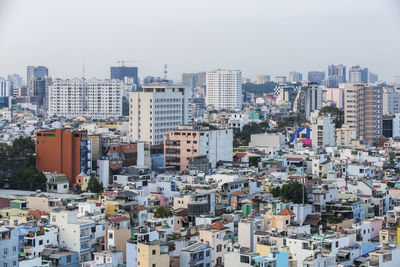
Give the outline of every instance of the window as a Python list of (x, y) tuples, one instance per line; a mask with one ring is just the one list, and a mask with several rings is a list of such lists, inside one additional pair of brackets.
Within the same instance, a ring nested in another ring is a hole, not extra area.
[(240, 258), (240, 262), (245, 263), (250, 263), (249, 258), (250, 257), (241, 255)]
[(152, 250), (152, 255), (156, 255), (156, 250)]
[(113, 237), (113, 233), (109, 233), (109, 238), (112, 239)]
[(43, 245), (43, 240), (39, 240), (39, 245)]
[(206, 256), (209, 257), (210, 255), (210, 250), (207, 250), (206, 252)]
[(67, 255), (66, 260), (67, 263), (70, 263), (71, 261), (71, 255)]
[(6, 248), (4, 248), (4, 255), (7, 255), (8, 253), (8, 249)]
[(13, 252), (16, 252), (17, 249), (16, 246), (13, 246)]
[(218, 245), (217, 248), (217, 252), (221, 252), (222, 250), (222, 245)]
[(156, 264), (152, 264), (152, 267), (156, 267)]

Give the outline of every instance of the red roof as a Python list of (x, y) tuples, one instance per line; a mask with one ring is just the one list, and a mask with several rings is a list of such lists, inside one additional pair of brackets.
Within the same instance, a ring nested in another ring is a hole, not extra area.
[(303, 160), (302, 158), (287, 158), (288, 161), (294, 161), (299, 162)]
[(25, 215), (28, 216), (32, 215), (35, 219), (39, 220), (42, 216), (49, 216), (50, 214), (43, 211), (36, 210), (32, 210), (30, 211)]
[(235, 196), (244, 194), (244, 193), (240, 191), (236, 191), (232, 193), (231, 196)]
[(278, 215), (287, 216), (287, 215), (294, 216), (295, 214), (286, 207), (285, 209), (281, 211)]
[(96, 201), (96, 207), (99, 207), (103, 204), (101, 203), (97, 203)]
[(370, 198), (372, 196), (370, 195), (360, 195), (361, 198)]
[(137, 210), (141, 211), (146, 210), (146, 207), (143, 205), (139, 205), (138, 207), (137, 205)]
[(235, 156), (238, 158), (243, 158), (248, 154), (244, 152), (238, 152), (234, 154), (236, 155)]
[(110, 218), (109, 221), (113, 223), (124, 221), (129, 220), (127, 217), (123, 216), (119, 216), (119, 217)]
[(218, 230), (222, 230), (226, 228), (221, 221), (216, 221), (218, 222), (213, 223), (210, 228), (213, 229)]

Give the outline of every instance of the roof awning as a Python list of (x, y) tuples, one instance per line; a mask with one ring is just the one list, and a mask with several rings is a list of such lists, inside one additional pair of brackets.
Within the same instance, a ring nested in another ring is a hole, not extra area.
[(342, 257), (344, 258), (348, 256), (350, 252), (348, 251), (339, 251), (337, 254), (337, 256)]

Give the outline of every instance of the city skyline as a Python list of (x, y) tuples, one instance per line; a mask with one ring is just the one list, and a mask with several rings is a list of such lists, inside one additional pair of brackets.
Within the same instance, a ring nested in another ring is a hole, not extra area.
[[(168, 64), (168, 77), (179, 81), (183, 72), (211, 71), (218, 69), (240, 69), (244, 76), (255, 80), (256, 74), (281, 75), (288, 75), (292, 70), (305, 74), (309, 71), (327, 71), (328, 64), (342, 64), (349, 67), (360, 65), (379, 75), (380, 79), (390, 82), (400, 73), (395, 64), (400, 58), (397, 48), (400, 44), (399, 5), (394, 1), (339, 1), (318, 5), (318, 1), (312, 0), (300, 3), (290, 0), (268, 3), (254, 1), (245, 5), (238, 2), (219, 1), (210, 6), (211, 1), (203, 1), (203, 5), (178, 1), (139, 3), (120, 1), (111, 5), (103, 1), (57, 1), (41, 1), (41, 5), (24, 1), (6, 1), (0, 3), (0, 32), (3, 37), (0, 43), (0, 57), (5, 64), (0, 64), (0, 76), (4, 77), (12, 73), (24, 74), (27, 65), (44, 65), (48, 67), (53, 78), (81, 78), (85, 64), (85, 77), (109, 78), (109, 66), (118, 66), (118, 60), (134, 60), (129, 66), (139, 66), (139, 76), (163, 76), (164, 64)], [(96, 12), (88, 15), (86, 11), (94, 8)], [(75, 20), (69, 20), (72, 14)]]

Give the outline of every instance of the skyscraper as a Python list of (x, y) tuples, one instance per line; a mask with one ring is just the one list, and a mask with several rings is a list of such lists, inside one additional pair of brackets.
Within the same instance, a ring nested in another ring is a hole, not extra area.
[(331, 88), (337, 88), (339, 85), (339, 83), (345, 83), (346, 81), (346, 66), (344, 66), (340, 64), (341, 65), (329, 65), (328, 68), (328, 75), (327, 86)]
[(308, 82), (313, 83), (315, 83), (322, 84), (325, 79), (325, 72), (323, 71), (309, 71), (308, 74)]
[(36, 79), (41, 79), (48, 76), (48, 68), (44, 66), (38, 66), (33, 69), (33, 77)]
[(136, 88), (139, 88), (138, 67), (117, 66), (119, 67), (110, 67), (110, 75), (111, 79), (117, 79), (121, 81), (124, 81), (125, 77), (128, 77), (133, 78)]
[(357, 138), (371, 144), (377, 144), (378, 138), (382, 136), (383, 126), (382, 127), (383, 119), (383, 90), (381, 87), (371, 86), (367, 86), (363, 83), (349, 83), (340, 85), (344, 90), (344, 97), (345, 101), (344, 106), (344, 122), (351, 129), (355, 130)]
[(197, 86), (198, 78), (198, 74), (196, 73), (183, 73), (182, 76), (182, 83), (187, 87), (188, 87), (192, 89)]
[(12, 82), (9, 81), (4, 79), (5, 78), (0, 78), (0, 97), (7, 97), (12, 96), (13, 90), (12, 86)]
[(378, 80), (378, 75), (371, 72), (369, 72), (368, 77), (368, 83), (373, 84), (377, 82)]
[(305, 106), (305, 115), (307, 119), (309, 119), (312, 111), (317, 110), (322, 108), (323, 94), (323, 88), (319, 85), (315, 83), (309, 83), (306, 89)]
[(130, 92), (130, 114), (129, 119), (130, 123), (129, 130), (131, 138), (135, 141), (149, 142), (153, 145), (162, 144), (164, 136), (170, 130), (175, 129), (182, 125), (188, 124), (191, 119), (191, 108), (192, 90), (182, 85), (162, 84), (151, 84), (143, 86), (143, 92)]
[(349, 82), (352, 83), (368, 83), (368, 68), (362, 68), (358, 65), (354, 66), (353, 65), (349, 71)]
[(302, 73), (298, 72), (290, 72), (289, 75), (289, 81), (292, 82), (298, 82), (302, 80)]
[(207, 72), (206, 81), (206, 105), (212, 107), (217, 110), (224, 109), (233, 110), (242, 109), (242, 94), (241, 71), (237, 70), (215, 70), (217, 71)]

